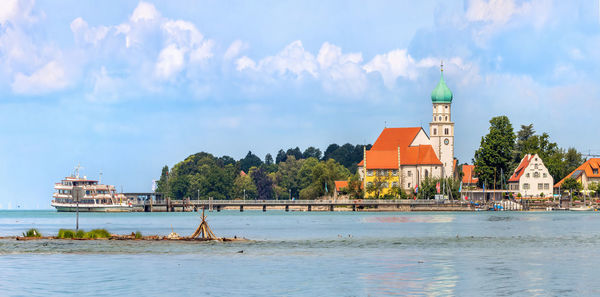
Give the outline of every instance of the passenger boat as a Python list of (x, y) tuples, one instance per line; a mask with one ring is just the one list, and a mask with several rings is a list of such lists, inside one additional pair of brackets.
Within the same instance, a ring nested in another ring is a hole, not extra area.
[(79, 173), (80, 166), (77, 166), (72, 175), (63, 179), (60, 183), (56, 183), (54, 187), (55, 190), (51, 204), (58, 212), (75, 212), (77, 209), (77, 204), (73, 197), (73, 187), (82, 187), (84, 196), (80, 199), (78, 208), (80, 212), (127, 212), (133, 210), (132, 204), (128, 202), (126, 196), (121, 193), (117, 193), (114, 185), (108, 185), (100, 184), (99, 181), (88, 179), (84, 176), (80, 178)]

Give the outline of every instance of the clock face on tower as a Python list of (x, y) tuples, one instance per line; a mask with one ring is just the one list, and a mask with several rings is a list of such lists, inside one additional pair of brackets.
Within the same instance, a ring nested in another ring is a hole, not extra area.
[(447, 138), (445, 139), (444, 140), (444, 144), (447, 145), (449, 144), (449, 139)]

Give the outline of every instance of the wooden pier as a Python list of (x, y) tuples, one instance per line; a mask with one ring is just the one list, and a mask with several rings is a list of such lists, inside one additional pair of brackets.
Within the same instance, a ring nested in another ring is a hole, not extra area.
[(166, 199), (155, 200), (149, 199), (138, 205), (133, 205), (137, 208), (146, 212), (179, 212), (200, 211), (204, 209), (211, 211), (220, 211), (226, 209), (235, 209), (241, 212), (249, 209), (267, 211), (267, 209), (275, 209), (289, 211), (293, 210), (298, 211), (367, 211), (371, 210), (384, 211), (429, 211), (436, 210), (461, 211), (459, 210), (469, 211), (473, 210), (472, 206), (468, 202), (450, 201), (441, 202), (433, 200), (384, 200), (368, 199), (346, 200), (192, 200), (188, 199), (178, 200)]

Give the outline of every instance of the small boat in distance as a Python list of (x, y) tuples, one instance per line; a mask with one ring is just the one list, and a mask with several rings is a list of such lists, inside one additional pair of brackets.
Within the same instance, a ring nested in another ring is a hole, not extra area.
[(64, 179), (59, 183), (55, 183), (54, 188), (53, 199), (50, 205), (60, 212), (75, 212), (77, 208), (77, 204), (72, 195), (74, 187), (83, 187), (84, 195), (79, 202), (79, 212), (126, 212), (134, 210), (130, 202), (129, 204), (126, 197), (123, 193), (116, 193), (116, 188), (112, 185), (104, 185), (95, 180), (90, 180), (85, 177), (80, 177), (79, 172), (80, 166), (77, 166), (72, 175)]
[(590, 206), (579, 206), (577, 207), (572, 207), (568, 209), (571, 211), (593, 211), (596, 209)]

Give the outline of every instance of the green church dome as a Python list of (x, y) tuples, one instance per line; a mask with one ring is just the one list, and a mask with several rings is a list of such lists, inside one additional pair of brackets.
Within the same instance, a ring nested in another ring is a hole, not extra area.
[(431, 97), (433, 103), (451, 103), (453, 98), (453, 94), (447, 86), (444, 80), (443, 75), (443, 69), (440, 80), (440, 81), (432, 92)]

